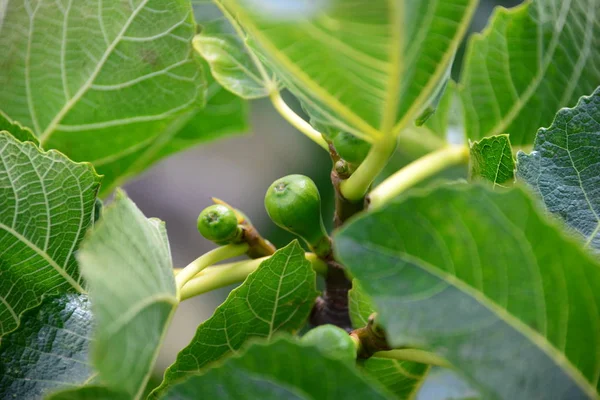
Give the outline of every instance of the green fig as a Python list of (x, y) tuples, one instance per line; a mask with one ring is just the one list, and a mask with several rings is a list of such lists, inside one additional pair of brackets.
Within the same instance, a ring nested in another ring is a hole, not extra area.
[(280, 227), (303, 238), (315, 253), (320, 256), (327, 256), (331, 251), (331, 243), (325, 229), (321, 215), (321, 203), (319, 191), (311, 179), (302, 175), (289, 175), (275, 181), (269, 188), (265, 197), (265, 207), (270, 218)]
[(197, 227), (202, 236), (209, 240), (219, 243), (223, 243), (230, 242), (237, 238), (241, 231), (241, 230), (238, 226), (238, 219), (236, 213), (231, 208), (221, 204), (215, 204), (204, 209), (200, 214), (197, 221)]
[(354, 164), (360, 164), (366, 157), (371, 148), (371, 144), (347, 132), (340, 132), (333, 138), (333, 144), (340, 157), (349, 163)]
[(318, 348), (323, 354), (332, 358), (336, 358), (351, 363), (355, 362), (357, 355), (357, 350), (355, 342), (346, 331), (333, 325), (321, 325), (311, 330), (304, 335), (300, 341)]

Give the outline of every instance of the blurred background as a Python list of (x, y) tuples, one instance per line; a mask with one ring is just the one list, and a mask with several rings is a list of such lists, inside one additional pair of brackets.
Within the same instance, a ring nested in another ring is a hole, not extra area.
[[(332, 220), (332, 191), (329, 179), (331, 164), (328, 154), (285, 122), (266, 99), (250, 103), (250, 129), (178, 154), (159, 162), (141, 176), (125, 185), (126, 191), (148, 217), (158, 217), (166, 222), (175, 267), (183, 267), (202, 254), (216, 246), (200, 237), (196, 229), (196, 218), (201, 210), (212, 203), (210, 197), (217, 197), (244, 211), (261, 233), (279, 247), (287, 244), (292, 237), (271, 223), (262, 204), (267, 187), (277, 178), (294, 173), (307, 175), (315, 181), (321, 192), (324, 218), (327, 222)], [(157, 378), (174, 361), (177, 354), (192, 338), (198, 325), (211, 316), (213, 311), (225, 298), (232, 288), (229, 287), (185, 301), (179, 308), (167, 336), (156, 366)], [(481, 0), (471, 28), (471, 32), (482, 31), (494, 7), (500, 5), (508, 7), (520, 4), (520, 0)], [(387, 172), (391, 173), (415, 158), (418, 154), (400, 150), (391, 162)], [(464, 45), (458, 53), (453, 71), (454, 79), (458, 79)], [(464, 170), (448, 171), (449, 176), (459, 177), (465, 174)], [(288, 96), (291, 105), (302, 115), (299, 106)]]

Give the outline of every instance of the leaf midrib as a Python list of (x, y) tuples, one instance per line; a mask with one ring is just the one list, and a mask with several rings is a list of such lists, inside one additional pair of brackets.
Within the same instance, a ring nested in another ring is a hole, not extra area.
[(12, 228), (0, 222), (0, 228), (11, 234), (20, 241), (39, 255), (67, 281), (74, 289), (83, 294), (86, 293), (84, 289), (67, 273), (65, 269), (57, 264), (48, 254), (26, 238)]
[(88, 90), (98, 76), (107, 60), (135, 19), (140, 11), (145, 7), (149, 0), (142, 0), (142, 1), (125, 23), (123, 27), (112, 42), (107, 48), (100, 59), (96, 67), (88, 79), (80, 88), (73, 97), (69, 99), (42, 133), (39, 138), (41, 145), (44, 145), (50, 138), (52, 134), (60, 122)]

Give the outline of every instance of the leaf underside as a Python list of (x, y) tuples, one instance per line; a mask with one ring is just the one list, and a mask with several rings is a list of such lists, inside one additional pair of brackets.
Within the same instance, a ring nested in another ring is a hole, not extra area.
[(318, 123), (373, 139), (389, 134), (397, 134), (416, 118), (429, 103), (443, 81), (474, 10), (477, 1), (459, 0), (451, 2), (432, 0), (387, 1), (337, 0), (309, 3), (293, 0), (282, 5), (279, 14), (274, 16), (272, 1), (257, 0), (250, 3), (240, 0), (220, 0), (235, 15), (249, 36), (250, 43), (283, 82), (303, 103)]
[(424, 347), (447, 359), (475, 384), (484, 397), (509, 399), (520, 398), (594, 398), (600, 371), (600, 266), (570, 237), (561, 232), (537, 207), (536, 203), (520, 188), (500, 193), (476, 185), (454, 184), (402, 199), (354, 221), (336, 235), (336, 246), (339, 257), (373, 300), (392, 346)]
[(518, 178), (528, 183), (541, 197), (548, 210), (563, 220), (584, 238), (586, 245), (600, 251), (600, 88), (591, 96), (582, 98), (576, 107), (559, 111), (551, 127), (547, 129), (541, 129), (537, 135), (533, 153), (527, 155), (522, 152), (518, 154)]
[(5, 131), (0, 133), (0, 337), (18, 327), (20, 315), (26, 310), (35, 307), (41, 303), (43, 296), (68, 292), (83, 292), (83, 285), (74, 254), (87, 229), (92, 223), (94, 204), (100, 181), (92, 166), (86, 163), (74, 163), (57, 151), (42, 152), (31, 142), (20, 143)]
[(184, 0), (137, 0), (117, 2), (101, 2), (94, 0), (63, 0), (54, 2), (36, 0), (32, 1), (9, 1), (5, 8), (3, 21), (0, 25), (0, 45), (4, 56), (0, 64), (0, 103), (6, 115), (32, 129), (44, 148), (56, 148), (75, 160), (92, 162), (105, 177), (106, 187), (123, 175), (145, 151), (155, 152), (157, 146), (170, 139), (182, 113), (202, 105), (205, 86), (202, 70), (194, 58), (191, 40), (196, 31), (190, 3)]
[(39, 399), (56, 388), (79, 385), (92, 379), (94, 374), (88, 360), (88, 354), (93, 318), (89, 301), (86, 295), (76, 294), (63, 294), (46, 298), (40, 306), (23, 314), (19, 328), (2, 338), (0, 346), (0, 399)]

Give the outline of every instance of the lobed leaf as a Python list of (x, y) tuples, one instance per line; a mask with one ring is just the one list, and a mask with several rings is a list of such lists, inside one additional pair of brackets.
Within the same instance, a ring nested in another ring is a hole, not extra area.
[(93, 320), (90, 304), (87, 296), (82, 294), (67, 293), (45, 298), (41, 305), (24, 313), (19, 328), (2, 338), (0, 345), (0, 399), (40, 399), (56, 388), (79, 385), (93, 379), (95, 375), (88, 360), (88, 349)]
[(514, 182), (515, 176), (515, 162), (513, 156), (509, 135), (500, 135), (486, 138), (476, 142), (472, 143), (470, 147), (470, 157), (469, 174), (471, 180), (484, 180), (492, 183), (493, 187), (506, 185)]
[[(92, 362), (99, 375), (98, 379), (107, 390), (123, 394), (133, 399), (140, 398), (150, 375), (169, 322), (179, 302), (172, 269), (170, 250), (163, 221), (147, 219), (135, 205), (123, 192), (118, 192), (113, 203), (103, 210), (102, 218), (87, 237), (77, 255), (84, 276), (89, 285), (96, 325), (92, 350)], [(83, 388), (84, 392), (91, 389)]]
[(584, 238), (587, 246), (600, 250), (600, 88), (592, 95), (581, 99), (574, 109), (564, 109), (559, 112), (550, 128), (538, 130), (533, 152), (527, 155), (522, 152), (518, 154), (517, 174), (520, 179), (528, 183), (541, 197), (548, 210), (563, 220)]
[(230, 358), (223, 364), (207, 371), (200, 375), (194, 375), (168, 389), (162, 399), (195, 399), (199, 398), (264, 399), (330, 399), (345, 398), (368, 399), (385, 399), (389, 397), (378, 388), (369, 384), (354, 367), (341, 360), (328, 358), (314, 347), (304, 345), (286, 338), (279, 338), (269, 344), (257, 343), (247, 348), (243, 354)]
[(500, 193), (475, 185), (455, 184), (401, 198), (395, 202), (355, 220), (337, 234), (335, 240), (338, 256), (376, 304), (381, 323), (392, 346), (427, 348), (445, 358), (472, 382), (485, 398), (551, 398), (558, 399), (595, 398), (600, 369), (600, 266), (570, 237), (561, 232), (537, 207), (534, 201), (520, 188)]
[(239, 287), (231, 292), (225, 302), (217, 308), (212, 317), (199, 326), (195, 335), (190, 344), (179, 353), (174, 364), (166, 370), (164, 381), (154, 394), (162, 393), (177, 380), (200, 370), (207, 365), (231, 353), (236, 353), (248, 339), (258, 337), (270, 338), (278, 331), (295, 332), (303, 326), (310, 312), (317, 293), (315, 287), (315, 274), (300, 245), (295, 241), (288, 246), (277, 251), (273, 256), (261, 263), (258, 269), (247, 277), (246, 281)]
[(533, 142), (535, 133), (539, 127), (550, 125), (556, 111), (562, 107), (574, 105), (580, 96), (591, 93), (600, 82), (600, 25), (598, 21), (600, 14), (600, 1), (529, 0), (512, 9), (497, 8), (485, 31), (471, 38), (466, 54), (460, 90), (465, 109), (465, 126), (468, 137), (473, 140), (506, 133), (510, 133), (512, 145), (526, 145)]
[(311, 110), (311, 116), (319, 122), (373, 141), (384, 135), (396, 135), (415, 119), (428, 106), (443, 84), (457, 48), (468, 25), (476, 4), (476, 0), (458, 0), (451, 2), (431, 0), (413, 0), (401, 1), (379, 0), (367, 2), (360, 0), (337, 0), (310, 2), (292, 0), (278, 6), (267, 0), (219, 0), (237, 19), (248, 35), (252, 47), (290, 90)]
[(104, 176), (107, 187), (121, 176), (137, 159), (131, 154), (154, 147), (170, 138), (175, 121), (180, 114), (202, 105), (205, 86), (201, 68), (194, 59), (191, 40), (196, 30), (190, 3), (184, 0), (135, 0), (112, 3), (88, 0), (34, 1), (7, 1), (0, 26), (0, 44), (5, 56), (0, 64), (0, 103), (8, 116), (32, 128), (43, 147), (61, 150), (74, 160), (92, 162)]
[(74, 163), (57, 151), (43, 152), (31, 142), (22, 143), (14, 138), (7, 132), (0, 133), (0, 337), (17, 328), (22, 312), (40, 305), (44, 296), (69, 292), (84, 292), (82, 281), (74, 255), (86, 231), (92, 224), (95, 198), (100, 184), (100, 178), (89, 163)]

